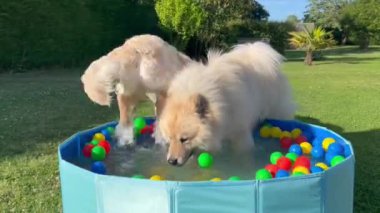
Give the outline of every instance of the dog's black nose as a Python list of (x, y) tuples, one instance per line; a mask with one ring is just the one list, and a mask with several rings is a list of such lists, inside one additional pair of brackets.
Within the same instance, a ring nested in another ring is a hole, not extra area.
[(168, 159), (168, 163), (172, 165), (177, 165), (178, 163), (177, 159)]

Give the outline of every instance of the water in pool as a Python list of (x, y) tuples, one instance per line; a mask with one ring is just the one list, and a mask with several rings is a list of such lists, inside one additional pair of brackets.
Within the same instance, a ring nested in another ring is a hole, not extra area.
[[(287, 151), (281, 149), (278, 139), (263, 139), (256, 136), (254, 150), (248, 153), (232, 153), (229, 148), (225, 147), (220, 153), (213, 153), (214, 163), (212, 167), (207, 169), (200, 168), (197, 163), (197, 156), (193, 156), (188, 160), (186, 164), (180, 167), (169, 165), (166, 159), (166, 150), (157, 146), (137, 146), (133, 148), (123, 148), (113, 147), (104, 162), (107, 169), (107, 175), (125, 176), (130, 177), (138, 174), (143, 175), (148, 178), (154, 175), (159, 175), (167, 180), (190, 181), (206, 181), (216, 177), (224, 179), (227, 179), (231, 176), (238, 176), (242, 179), (254, 179), (256, 170), (262, 168), (270, 162), (269, 159), (270, 153), (276, 151)], [(83, 157), (72, 162), (84, 168), (89, 169), (91, 164), (91, 160)], [(152, 139), (142, 142), (145, 144), (151, 144)]]

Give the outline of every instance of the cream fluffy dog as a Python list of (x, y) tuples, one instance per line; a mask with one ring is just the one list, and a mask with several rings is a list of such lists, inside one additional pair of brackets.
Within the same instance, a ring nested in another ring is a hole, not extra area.
[(232, 146), (238, 151), (249, 150), (253, 145), (252, 129), (256, 127), (257, 123), (265, 118), (282, 119), (290, 119), (294, 117), (295, 106), (292, 99), (291, 91), (285, 76), (279, 71), (283, 57), (265, 43), (259, 42), (235, 46), (231, 52), (223, 54), (216, 52), (209, 53), (207, 65), (199, 63), (191, 63), (174, 78), (168, 90), (168, 95), (158, 124), (164, 140), (169, 146), (167, 157), (168, 162), (173, 165), (184, 165), (194, 149), (201, 149), (211, 151), (219, 150), (225, 141), (233, 142)]
[(147, 95), (155, 104), (156, 114), (159, 114), (161, 106), (165, 100), (167, 87), (175, 74), (191, 61), (187, 56), (181, 53), (157, 36), (149, 35), (139, 35), (129, 39), (121, 46), (114, 49), (106, 55), (91, 63), (80, 79), (84, 85), (84, 91), (92, 101), (98, 104), (108, 106), (111, 104), (112, 98), (111, 94), (116, 92), (120, 116), (119, 124), (116, 129), (119, 145), (133, 142), (133, 132), (132, 123), (134, 106)]

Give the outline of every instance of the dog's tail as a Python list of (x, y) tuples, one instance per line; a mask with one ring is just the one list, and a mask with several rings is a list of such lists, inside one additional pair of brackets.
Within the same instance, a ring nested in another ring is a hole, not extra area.
[(255, 72), (260, 72), (263, 74), (274, 75), (278, 75), (280, 71), (280, 67), (284, 59), (284, 57), (275, 50), (269, 45), (263, 42), (254, 42), (256, 43), (251, 43), (238, 45), (234, 46), (233, 50), (232, 52), (237, 54), (241, 57), (246, 58), (248, 64), (254, 67)]

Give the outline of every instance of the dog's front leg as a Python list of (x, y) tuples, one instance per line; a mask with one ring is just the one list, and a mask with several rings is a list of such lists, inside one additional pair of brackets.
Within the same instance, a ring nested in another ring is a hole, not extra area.
[(116, 128), (116, 136), (118, 140), (118, 144), (119, 146), (123, 146), (127, 144), (132, 144), (134, 141), (134, 136), (132, 120), (133, 118), (133, 113), (136, 102), (136, 98), (126, 96), (122, 94), (117, 94), (117, 98), (120, 116), (119, 123)]
[(156, 95), (155, 107), (156, 121), (156, 126), (154, 130), (153, 136), (156, 144), (164, 144), (164, 140), (157, 124), (158, 121), (159, 123), (159, 119), (162, 109), (163, 109), (166, 98), (166, 94), (162, 92)]

